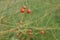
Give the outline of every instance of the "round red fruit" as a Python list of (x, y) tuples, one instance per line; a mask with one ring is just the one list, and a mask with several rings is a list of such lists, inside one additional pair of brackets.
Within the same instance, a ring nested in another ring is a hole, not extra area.
[(23, 23), (23, 21), (20, 21), (21, 26)]
[(14, 32), (14, 29), (11, 29), (10, 32)]
[(44, 34), (45, 34), (45, 30), (44, 32), (43, 30), (39, 33)]
[(23, 36), (25, 33), (26, 32), (22, 32)]
[(20, 12), (23, 13), (24, 13), (25, 10), (22, 8)]
[(31, 33), (33, 32), (28, 32), (29, 35), (33, 34)]
[(16, 34), (17, 37), (19, 37), (19, 34)]
[(30, 8), (29, 10), (28, 8), (27, 13), (30, 14), (31, 12)]
[(32, 29), (29, 29), (28, 32), (32, 32)]
[(28, 32), (29, 35), (33, 34), (32, 33), (32, 29), (29, 29)]
[(22, 8), (25, 9), (26, 9), (26, 8), (25, 4)]

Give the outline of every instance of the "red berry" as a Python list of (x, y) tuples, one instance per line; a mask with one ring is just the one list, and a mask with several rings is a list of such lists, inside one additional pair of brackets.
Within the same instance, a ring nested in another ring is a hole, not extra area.
[(19, 34), (17, 32), (16, 36), (19, 37)]
[(24, 13), (25, 10), (22, 8), (20, 12), (23, 13)]
[(26, 8), (25, 4), (22, 8), (25, 9), (26, 9)]
[(32, 34), (32, 30), (30, 28), (28, 31), (29, 36), (30, 35)]
[(44, 32), (43, 30), (39, 33), (44, 34), (45, 34), (45, 30)]
[(11, 29), (10, 32), (14, 32), (14, 29)]
[(22, 25), (23, 23), (23, 21), (18, 22)]
[(32, 29), (29, 29), (28, 32), (32, 32)]
[(29, 10), (28, 8), (27, 13), (30, 14), (31, 12), (30, 8)]
[(31, 33), (33, 32), (28, 32), (29, 35), (33, 34)]

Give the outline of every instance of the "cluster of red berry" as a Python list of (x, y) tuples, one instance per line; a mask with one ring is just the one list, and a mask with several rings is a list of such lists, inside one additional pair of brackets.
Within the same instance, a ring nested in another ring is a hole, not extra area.
[[(22, 13), (24, 13), (26, 8), (25, 4), (20, 11)], [(30, 14), (31, 12), (31, 10), (29, 8), (27, 11), (27, 14)]]
[(46, 33), (43, 29), (42, 31), (41, 29), (40, 34), (44, 35)]
[[(22, 13), (26, 12), (25, 11), (26, 7), (24, 4), (20, 11)], [(28, 29), (27, 33), (28, 35), (32, 35), (33, 31), (32, 33), (32, 29)], [(43, 30), (42, 29), (39, 33), (43, 35), (45, 34), (45, 31)], [(31, 12), (30, 8), (28, 9), (27, 10), (27, 14), (30, 14)], [(19, 24), (21, 24), (22, 26), (23, 22), (21, 20)], [(17, 33), (16, 36), (18, 37), (20, 34)], [(24, 31), (23, 34), (25, 34)]]
[[(28, 29), (27, 32), (28, 35), (32, 35), (33, 34), (33, 30), (32, 29)], [(40, 34), (45, 35), (47, 33), (43, 30), (40, 30), (39, 32)], [(18, 37), (21, 35), (18, 33), (15, 35)], [(14, 32), (14, 29), (11, 29), (10, 32)], [(23, 32), (22, 32), (23, 35), (27, 33)]]
[[(28, 29), (27, 33), (28, 35), (32, 35), (33, 33), (32, 29)], [(46, 32), (43, 30), (42, 29), (39, 33), (43, 35), (45, 35)], [(16, 34), (17, 38), (20, 34)], [(21, 33), (24, 35), (25, 33), (26, 32)]]

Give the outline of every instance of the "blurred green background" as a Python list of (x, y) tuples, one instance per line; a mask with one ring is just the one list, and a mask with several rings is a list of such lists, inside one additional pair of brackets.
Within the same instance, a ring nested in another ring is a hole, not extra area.
[[(26, 0), (28, 1), (24, 0), (0, 0), (0, 40), (60, 40), (60, 0)], [(32, 28), (33, 32), (33, 36), (32, 34), (33, 37), (29, 39), (28, 38), (28, 34), (22, 35), (20, 36), (22, 37), (17, 38), (16, 35), (16, 33), (19, 33), (20, 35), (20, 31), (16, 32), (10, 33), (12, 32), (7, 31), (11, 29), (12, 29), (16, 30), (15, 29), (20, 27), (19, 21), (22, 19), (23, 21), (22, 30), (21, 31), (24, 32), (28, 30), (26, 29)], [(45, 29), (46, 33), (44, 36), (40, 34), (39, 34), (37, 30), (39, 30), (41, 28), (47, 29), (46, 30)], [(20, 10), (24, 4), (25, 5), (27, 6), (27, 7), (24, 13), (25, 14), (21, 14), (20, 11)], [(31, 10), (31, 14), (27, 14), (27, 9), (30, 8)], [(22, 18), (23, 16), (23, 20)], [(48, 29), (49, 28), (51, 29)]]

